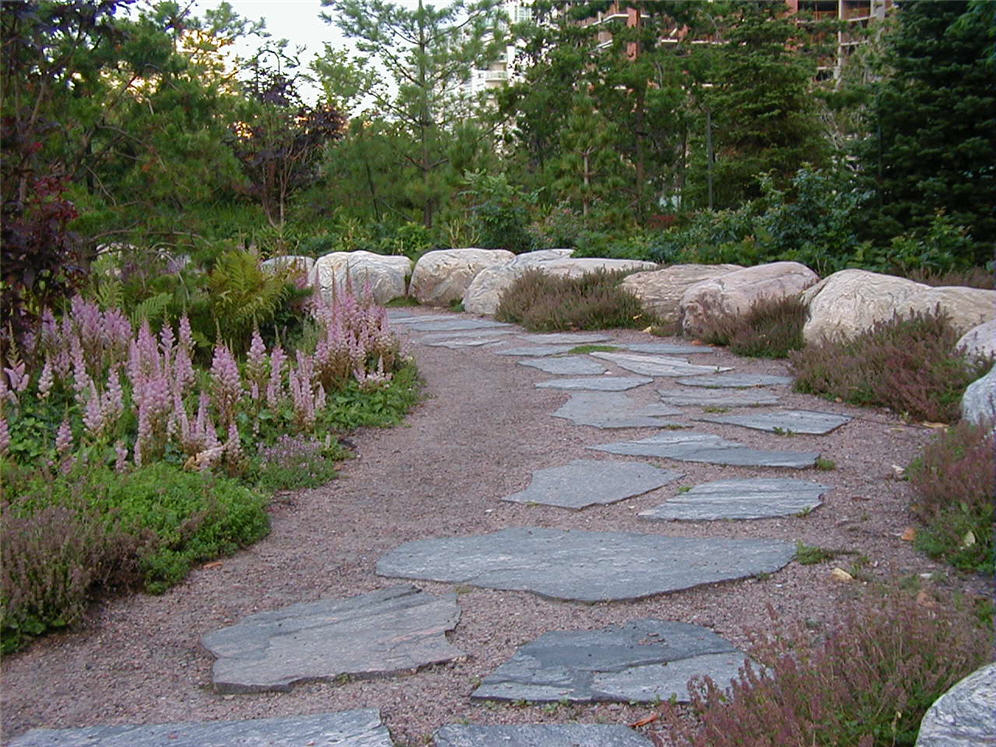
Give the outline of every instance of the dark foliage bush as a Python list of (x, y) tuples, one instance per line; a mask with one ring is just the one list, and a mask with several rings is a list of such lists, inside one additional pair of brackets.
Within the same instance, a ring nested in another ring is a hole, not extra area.
[(916, 494), (913, 511), (924, 526), (917, 533), (916, 546), (935, 558), (942, 558), (961, 570), (992, 573), (994, 565), (993, 525), (996, 496), (996, 437), (991, 426), (961, 422), (932, 441), (909, 467), (907, 474)]
[(665, 704), (662, 716), (677, 744), (700, 747), (811, 745), (913, 745), (925, 710), (949, 687), (990, 659), (992, 648), (991, 630), (980, 622), (973, 611), (950, 599), (892, 589), (868, 592), (846, 605), (839, 622), (818, 634), (801, 623), (774, 622), (774, 628), (752, 634), (751, 656), (756, 665), (746, 664), (728, 692), (709, 679), (695, 679), (690, 686), (692, 716), (687, 718), (673, 705)]
[(886, 407), (914, 419), (938, 422), (955, 422), (959, 417), (960, 400), (967, 385), (984, 375), (992, 364), (992, 360), (970, 361), (957, 353), (955, 348), (959, 335), (940, 311), (904, 317), (894, 316), (891, 320), (875, 323), (871, 329), (851, 339), (834, 339), (808, 345), (790, 356), (796, 378), (795, 387), (797, 391), (840, 398), (854, 404)]
[(78, 619), (85, 605), (96, 591), (140, 584), (150, 593), (161, 593), (184, 578), (195, 563), (226, 555), (263, 537), (269, 529), (265, 497), (230, 479), (208, 473), (186, 472), (166, 463), (158, 463), (120, 475), (107, 468), (83, 465), (59, 475), (5, 473), (5, 491), (16, 497), (3, 507), (3, 586), (0, 590), (0, 624), (6, 648), (19, 645), (27, 635), (36, 635), (55, 627), (62, 627)]
[(653, 323), (636, 297), (620, 288), (619, 283), (626, 273), (597, 271), (575, 278), (551, 276), (539, 270), (529, 270), (504, 292), (496, 314), (497, 320), (519, 324), (532, 331), (585, 330), (641, 327)]
[(764, 298), (757, 300), (746, 313), (739, 315), (725, 315), (710, 320), (707, 331), (701, 337), (707, 343), (728, 346), (731, 351), (741, 356), (768, 358), (786, 358), (791, 351), (803, 348), (802, 332), (806, 317), (806, 306), (797, 295), (780, 299)]

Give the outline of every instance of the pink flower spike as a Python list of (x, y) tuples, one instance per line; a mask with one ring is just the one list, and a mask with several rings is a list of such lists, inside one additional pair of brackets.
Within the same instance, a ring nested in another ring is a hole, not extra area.
[(61, 455), (68, 453), (71, 449), (73, 444), (73, 436), (71, 427), (68, 418), (62, 420), (56, 435), (56, 451)]

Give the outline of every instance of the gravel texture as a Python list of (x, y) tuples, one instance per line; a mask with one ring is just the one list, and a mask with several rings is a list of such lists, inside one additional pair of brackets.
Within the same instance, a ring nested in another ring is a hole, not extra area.
[[(342, 465), (340, 477), (325, 487), (281, 496), (272, 505), (272, 534), (246, 551), (194, 571), (185, 582), (159, 597), (140, 595), (102, 602), (79, 629), (46, 637), (2, 662), (2, 722), (5, 741), (29, 729), (291, 716), (361, 708), (379, 708), (396, 744), (421, 745), (442, 725), (464, 720), (477, 724), (581, 722), (625, 724), (649, 715), (652, 707), (606, 704), (549, 707), (470, 702), (469, 694), (522, 644), (552, 630), (591, 630), (644, 617), (706, 625), (738, 647), (747, 646), (745, 631), (768, 624), (767, 606), (785, 617), (818, 621), (832, 617), (839, 598), (863, 582), (842, 585), (831, 578), (832, 567), (867, 558), (863, 573), (880, 578), (946, 571), (900, 538), (911, 524), (909, 484), (896, 478), (893, 465), (905, 466), (934, 434), (928, 427), (904, 423), (889, 413), (820, 400), (780, 387), (782, 407), (836, 412), (854, 419), (827, 436), (785, 436), (710, 423), (709, 432), (759, 448), (817, 451), (838, 465), (830, 471), (729, 467), (646, 458), (638, 460), (686, 473), (684, 478), (632, 499), (578, 511), (501, 501), (502, 497), (527, 488), (533, 471), (592, 456), (586, 447), (606, 441), (606, 432), (550, 416), (570, 398), (570, 392), (534, 387), (549, 375), (497, 354), (501, 347), (450, 349), (409, 343), (426, 383), (426, 399), (401, 427), (355, 433), (356, 457)], [(816, 565), (790, 564), (767, 577), (723, 583), (630, 602), (586, 604), (549, 600), (527, 592), (500, 591), (421, 581), (415, 585), (436, 595), (456, 591), (463, 614), (449, 641), (469, 655), (464, 659), (394, 676), (300, 685), (288, 693), (219, 695), (211, 687), (212, 656), (200, 645), (200, 636), (258, 612), (328, 597), (346, 597), (392, 586), (399, 581), (376, 576), (375, 563), (386, 552), (409, 540), (484, 533), (522, 526), (648, 533), (675, 536), (779, 539), (859, 553)], [(718, 479), (789, 476), (832, 485), (823, 505), (805, 516), (726, 522), (648, 522), (637, 517), (685, 487)], [(785, 375), (785, 363), (742, 359), (721, 350), (708, 356), (708, 363), (735, 367), (737, 373)], [(655, 390), (673, 385), (660, 379), (628, 393), (644, 404), (660, 402)], [(662, 342), (635, 330), (610, 332), (619, 343)], [(619, 430), (624, 438), (640, 439), (654, 433), (652, 428)], [(985, 588), (981, 579), (953, 579), (950, 584)], [(684, 418), (703, 414), (702, 408), (684, 407)], [(505, 346), (523, 345), (519, 336), (505, 336)], [(399, 326), (403, 339), (418, 339)], [(652, 723), (641, 731), (656, 737)]]

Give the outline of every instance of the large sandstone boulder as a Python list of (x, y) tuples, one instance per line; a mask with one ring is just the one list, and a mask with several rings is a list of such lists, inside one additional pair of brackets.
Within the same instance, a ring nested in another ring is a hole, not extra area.
[(778, 300), (797, 295), (819, 281), (819, 277), (811, 269), (797, 262), (781, 261), (732, 271), (697, 283), (686, 288), (679, 303), (679, 315), (683, 335), (695, 337), (702, 336), (716, 319), (744, 314), (757, 302), (763, 299)]
[(290, 270), (294, 273), (300, 273), (307, 277), (311, 275), (315, 262), (314, 258), (306, 256), (287, 255), (270, 258), (262, 262), (260, 266), (265, 271), (274, 273), (283, 271)]
[(803, 300), (808, 304), (808, 320), (803, 331), (805, 342), (810, 343), (836, 336), (850, 338), (868, 330), (877, 322), (887, 321), (895, 315), (908, 316), (914, 313), (925, 313), (939, 309), (947, 315), (955, 329), (962, 333), (981, 323), (996, 318), (996, 291), (959, 287), (932, 287), (907, 279), (855, 269), (850, 269), (835, 273), (803, 293)]
[(486, 268), (510, 263), (516, 257), (511, 251), (496, 249), (461, 248), (457, 249), (436, 250), (425, 253), (416, 263), (409, 287), (409, 294), (422, 304), (444, 306), (462, 299), (467, 289), (477, 274)]
[(956, 346), (966, 357), (974, 359), (996, 356), (996, 319), (973, 327), (960, 338)]
[(985, 375), (969, 385), (966, 389), (961, 402), (961, 415), (964, 420), (977, 424), (990, 423), (996, 424), (996, 366)]
[(996, 663), (990, 663), (960, 681), (938, 699), (927, 711), (922, 719), (915, 747), (965, 747), (996, 744)]
[(381, 255), (365, 251), (337, 252), (324, 255), (316, 261), (311, 274), (311, 283), (328, 301), (337, 290), (348, 286), (359, 296), (367, 289), (375, 303), (382, 304), (406, 294), (407, 278), (411, 270), (411, 260), (405, 256)]
[(683, 264), (650, 271), (638, 272), (628, 276), (622, 281), (622, 287), (637, 297), (643, 305), (644, 309), (659, 318), (663, 324), (677, 326), (679, 321), (679, 305), (685, 291), (692, 285), (742, 269), (740, 265), (727, 264), (713, 265)]
[(511, 262), (501, 265), (494, 265), (479, 272), (468, 287), (463, 296), (463, 304), (465, 311), (475, 314), (492, 315), (496, 312), (503, 292), (527, 269), (541, 266), (570, 257), (574, 249), (551, 249), (519, 254)]

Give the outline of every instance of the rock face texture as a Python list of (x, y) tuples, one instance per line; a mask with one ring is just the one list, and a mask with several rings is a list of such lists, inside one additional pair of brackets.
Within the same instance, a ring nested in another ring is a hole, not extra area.
[(658, 377), (677, 377), (715, 374), (732, 370), (731, 368), (712, 365), (691, 364), (685, 359), (661, 355), (651, 355), (623, 352), (592, 352), (592, 356), (608, 361), (631, 372), (647, 376)]
[(290, 269), (294, 271), (303, 273), (305, 277), (309, 276), (314, 266), (315, 261), (312, 257), (302, 256), (286, 255), (264, 260), (261, 264), (261, 268), (268, 271), (278, 272), (283, 270)]
[(349, 284), (353, 291), (358, 295), (368, 287), (373, 300), (381, 305), (393, 299), (407, 294), (407, 278), (411, 271), (411, 260), (403, 256), (386, 256), (364, 251), (350, 252), (336, 252), (325, 255), (316, 261), (311, 274), (311, 284), (329, 300), (335, 291)]
[(216, 690), (223, 693), (286, 691), (299, 682), (333, 679), (341, 674), (372, 675), (412, 669), (461, 657), (463, 653), (446, 641), (445, 632), (454, 628), (461, 617), (455, 594), (439, 597), (424, 593), (409, 585), (401, 585), (346, 599), (325, 599), (252, 615), (238, 623), (205, 635), (202, 644), (217, 657), (212, 674)]
[(766, 413), (756, 412), (745, 414), (719, 415), (703, 415), (693, 419), (700, 421), (736, 425), (749, 428), (788, 435), (799, 433), (804, 434), (826, 434), (850, 421), (850, 417), (814, 411), (784, 410)]
[(996, 356), (996, 319), (973, 327), (960, 338), (956, 346), (960, 350), (967, 356), (972, 358)]
[(676, 495), (660, 506), (641, 512), (639, 517), (650, 520), (742, 520), (794, 515), (813, 510), (821, 504), (821, 496), (831, 489), (821, 484), (798, 480), (779, 478), (751, 478), (715, 481), (694, 486), (691, 490)]
[(512, 747), (652, 747), (652, 741), (624, 725), (586, 724), (540, 724), (504, 725), (450, 724), (439, 728), (433, 735), (434, 747), (495, 747), (499, 745)]
[(622, 283), (622, 288), (630, 292), (640, 300), (646, 310), (659, 318), (663, 324), (677, 326), (679, 322), (679, 305), (686, 290), (697, 283), (722, 276), (736, 270), (743, 269), (740, 265), (725, 264), (713, 265), (687, 264), (635, 273), (626, 277)]
[(705, 280), (688, 287), (683, 294), (679, 303), (679, 312), (682, 334), (692, 337), (699, 337), (706, 333), (711, 323), (723, 317), (739, 315), (748, 312), (754, 304), (764, 299), (775, 300), (796, 296), (819, 281), (819, 277), (807, 267), (797, 262), (776, 262), (734, 271)]
[(681, 461), (740, 466), (782, 467), (802, 469), (814, 466), (819, 454), (814, 452), (777, 451), (750, 448), (738, 442), (730, 441), (710, 433), (662, 431), (653, 436), (635, 441), (624, 441), (588, 447), (589, 449), (630, 456), (648, 456)]
[(520, 254), (506, 264), (490, 266), (477, 274), (466, 290), (463, 297), (463, 306), (468, 313), (492, 315), (496, 312), (503, 292), (523, 273), (530, 268), (542, 268), (546, 265), (560, 259), (569, 258), (574, 249), (552, 249)]
[(945, 287), (935, 288), (907, 279), (860, 270), (850, 269), (835, 273), (804, 292), (802, 297), (808, 308), (808, 318), (803, 331), (805, 342), (810, 343), (833, 337), (851, 338), (869, 330), (876, 322), (887, 321), (897, 315), (902, 316), (933, 311), (938, 308), (947, 315), (955, 329), (962, 334), (978, 325), (996, 318), (996, 291), (959, 287)]
[(977, 424), (990, 423), (996, 424), (996, 366), (988, 374), (969, 385), (964, 393), (961, 404), (961, 413), (963, 419)]
[(461, 301), (467, 289), (478, 273), (487, 268), (507, 264), (514, 260), (515, 256), (511, 251), (468, 248), (429, 251), (421, 256), (415, 265), (410, 283), (409, 294), (422, 304), (436, 306), (447, 306), (454, 301)]
[(10, 743), (19, 747), (41, 747), (99, 745), (106, 747), (212, 747), (282, 745), (324, 745), (347, 744), (356, 747), (390, 747), (393, 743), (377, 709), (361, 709), (316, 715), (232, 721), (185, 722), (162, 724), (103, 726), (61, 730), (47, 729), (33, 729)]
[(678, 702), (689, 702), (688, 681), (694, 676), (709, 676), (721, 688), (726, 688), (737, 675), (747, 656), (708, 628), (686, 623), (639, 618), (626, 624), (588, 631), (552, 631), (521, 647), (512, 658), (487, 677), (472, 694), (472, 698), (505, 701), (568, 702), (649, 702), (673, 699)]
[(930, 707), (922, 720), (915, 747), (971, 747), (996, 744), (996, 663), (992, 663), (973, 673), (956, 684)]

